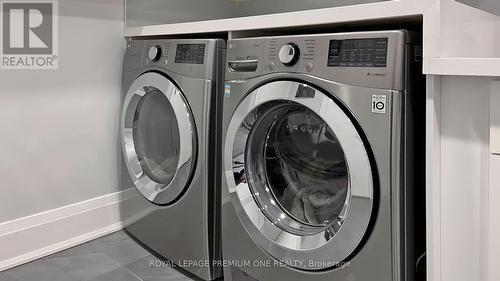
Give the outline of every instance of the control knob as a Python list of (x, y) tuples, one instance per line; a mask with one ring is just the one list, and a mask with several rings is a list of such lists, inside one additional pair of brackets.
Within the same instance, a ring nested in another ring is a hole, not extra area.
[(154, 62), (158, 61), (160, 59), (162, 51), (160, 46), (156, 45), (158, 46), (154, 46), (150, 47), (148, 54), (149, 59)]
[(293, 66), (298, 60), (300, 56), (300, 50), (298, 46), (296, 44), (292, 43), (285, 44), (287, 45), (282, 46), (279, 52), (279, 58), (280, 62), (284, 64), (286, 66)]

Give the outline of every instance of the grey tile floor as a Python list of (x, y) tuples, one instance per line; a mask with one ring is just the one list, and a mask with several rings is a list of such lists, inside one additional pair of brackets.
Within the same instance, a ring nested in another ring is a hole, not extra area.
[(181, 281), (194, 280), (173, 268), (166, 266), (154, 267), (150, 265), (159, 260), (152, 255), (122, 231), (114, 233), (86, 243), (35, 261), (1, 272), (0, 273), (0, 281), (165, 281), (176, 280)]

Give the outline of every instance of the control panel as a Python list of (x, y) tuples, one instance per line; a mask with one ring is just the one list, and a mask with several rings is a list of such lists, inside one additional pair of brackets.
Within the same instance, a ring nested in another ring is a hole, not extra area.
[(157, 41), (146, 41), (145, 52), (143, 58), (143, 63), (146, 65), (162, 65), (173, 64), (200, 65), (205, 63), (206, 44), (194, 43), (171, 42), (167, 40), (161, 40)]
[(302, 73), (344, 83), (378, 88), (403, 89), (404, 61), (405, 47), (409, 39), (408, 31), (400, 30), (393, 31), (369, 32), (361, 32), (330, 34), (268, 37), (229, 40), (227, 45), (226, 80), (233, 79), (241, 79), (276, 73)]
[(205, 55), (205, 44), (177, 44), (176, 51), (175, 59), (175, 63), (200, 64), (203, 64)]
[(218, 39), (136, 39), (127, 38), (127, 46), (124, 61), (124, 71), (169, 71), (176, 74), (196, 78), (213, 80), (214, 75), (220, 75), (220, 73), (216, 73), (220, 68), (222, 61), (225, 56), (226, 46), (225, 40)]
[(388, 42), (388, 38), (370, 38), (368, 39), (356, 39), (334, 40), (330, 40), (328, 52), (328, 67), (386, 67)]

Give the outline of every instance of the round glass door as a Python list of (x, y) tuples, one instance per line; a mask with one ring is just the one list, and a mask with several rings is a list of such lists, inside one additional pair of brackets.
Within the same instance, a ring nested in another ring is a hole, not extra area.
[[(248, 95), (237, 108), (230, 123), (226, 137), (225, 156), (225, 169), (230, 194), (241, 221), (254, 240), (270, 255), (296, 268), (307, 270), (317, 270), (334, 267), (344, 261), (355, 251), (365, 234), (372, 216), (373, 202), (373, 179), (370, 160), (361, 137), (351, 120), (334, 100), (315, 88), (297, 82), (277, 81), (262, 86)], [(301, 91), (308, 92), (305, 98)]]
[(167, 98), (156, 88), (152, 88), (143, 96), (136, 108), (134, 116), (133, 133), (134, 144), (138, 159), (145, 174), (156, 182), (167, 184), (171, 182), (176, 173), (179, 156), (180, 141), (178, 127), (178, 122), (172, 107)]
[[(245, 121), (248, 126), (254, 120), (260, 120), (251, 125), (246, 150), (246, 170), (248, 175), (254, 179), (250, 185), (257, 202), (269, 218), (275, 221), (281, 227), (292, 232), (300, 233), (306, 230), (313, 232), (317, 228), (323, 228), (335, 222), (341, 224), (342, 211), (347, 208), (348, 203), (347, 198), (349, 181), (348, 170), (343, 150), (336, 136), (324, 120), (308, 108), (300, 104), (289, 102), (270, 102), (260, 107), (249, 115)], [(241, 130), (247, 130), (245, 125)]]
[(130, 88), (126, 97), (122, 117), (122, 144), (125, 155), (127, 167), (135, 185), (142, 195), (155, 204), (164, 205), (171, 203), (177, 199), (184, 191), (194, 168), (194, 159), (196, 152), (196, 139), (194, 123), (191, 112), (185, 99), (180, 90), (167, 78), (157, 73), (146, 73), (137, 78)]

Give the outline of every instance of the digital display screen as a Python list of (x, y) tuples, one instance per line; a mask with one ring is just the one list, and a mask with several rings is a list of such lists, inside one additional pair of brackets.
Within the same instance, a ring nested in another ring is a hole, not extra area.
[(386, 67), (387, 60), (388, 38), (369, 38), (365, 39), (357, 39), (335, 40), (331, 40), (329, 44), (328, 63), (328, 67)]
[(177, 46), (175, 58), (175, 63), (196, 64), (203, 64), (204, 62), (205, 48), (205, 44), (178, 44)]

